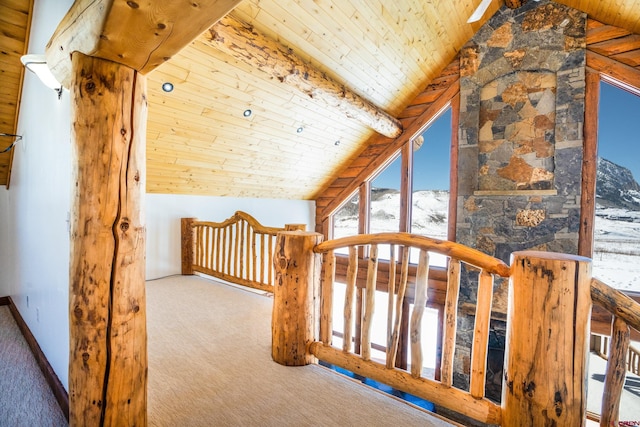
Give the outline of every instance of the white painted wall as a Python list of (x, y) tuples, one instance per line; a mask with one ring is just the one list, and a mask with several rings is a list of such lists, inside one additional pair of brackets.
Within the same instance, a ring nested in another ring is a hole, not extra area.
[[(67, 386), (68, 346), (68, 300), (69, 240), (67, 217), (70, 200), (70, 114), (69, 93), (65, 91), (59, 101), (56, 93), (42, 84), (33, 73), (26, 72), (17, 133), (24, 136), (15, 148), (13, 170), (9, 190), (0, 186), (0, 295), (10, 295), (62, 383)], [(59, 22), (72, 4), (73, 0), (36, 0), (28, 53), (44, 53), (45, 45)]]
[[(16, 145), (10, 188), (0, 187), (0, 296), (11, 296), (17, 307), (64, 386), (68, 388), (68, 354), (69, 350), (68, 317), (69, 252), (68, 215), (71, 191), (70, 136), (70, 111), (69, 92), (65, 91), (60, 100), (31, 73), (26, 73), (17, 134), (23, 135), (23, 140)], [(194, 217), (216, 221), (225, 219), (238, 210), (244, 210), (267, 226), (281, 226), (287, 223), (307, 223), (309, 231), (313, 229), (314, 202), (304, 201), (207, 197), (148, 194), (146, 198), (147, 250), (147, 279), (180, 273), (180, 217)], [(58, 23), (72, 4), (74, 0), (35, 0), (29, 53), (43, 53), (45, 46)]]
[(281, 227), (285, 224), (307, 224), (307, 230), (314, 231), (315, 202), (306, 201), (217, 197), (189, 196), (146, 194), (147, 248), (146, 278), (152, 279), (174, 274), (180, 274), (181, 270), (180, 227), (180, 217), (194, 217), (199, 219), (219, 222), (231, 216), (235, 211), (240, 210), (250, 214), (265, 226)]

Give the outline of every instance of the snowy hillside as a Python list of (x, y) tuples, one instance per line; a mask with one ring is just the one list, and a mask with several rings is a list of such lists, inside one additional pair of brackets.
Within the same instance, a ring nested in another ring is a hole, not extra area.
[(599, 158), (596, 188), (596, 211), (594, 239), (593, 274), (604, 282), (620, 289), (640, 291), (640, 187), (628, 169), (604, 159)]
[[(449, 197), (448, 191), (434, 190), (427, 190), (423, 191), (416, 191), (413, 195), (412, 232), (418, 234), (440, 239), (445, 239), (447, 234), (447, 221)], [(400, 205), (400, 192), (392, 189), (373, 189), (371, 208), (371, 233), (399, 231)], [(347, 206), (337, 213), (335, 219), (335, 237), (340, 237), (357, 233), (358, 215), (358, 204), (349, 202)]]
[[(635, 180), (629, 170), (604, 159), (599, 159), (598, 164), (595, 229), (594, 237), (593, 274), (604, 282), (620, 289), (640, 292), (640, 186)], [(412, 233), (440, 239), (446, 239), (449, 196), (448, 191), (436, 191), (427, 190), (413, 192)], [(397, 232), (399, 228), (399, 218), (400, 194), (398, 190), (376, 188), (372, 190), (371, 215), (370, 231), (374, 233), (381, 232)], [(356, 200), (348, 203), (335, 217), (335, 238), (357, 234), (358, 220), (358, 204)]]

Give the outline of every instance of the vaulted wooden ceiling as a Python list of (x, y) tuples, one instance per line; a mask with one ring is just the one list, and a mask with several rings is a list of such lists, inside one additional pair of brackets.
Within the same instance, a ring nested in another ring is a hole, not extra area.
[[(148, 75), (149, 120), (147, 130), (147, 192), (245, 197), (313, 199), (337, 177), (367, 146), (374, 137), (379, 144), (380, 137), (365, 121), (350, 118), (354, 113), (327, 95), (346, 93), (356, 106), (365, 103), (382, 114), (405, 121), (401, 113), (451, 61), (462, 46), (486, 20), (503, 5), (502, 0), (494, 0), (480, 21), (471, 25), (465, 22), (481, 0), (439, 1), (409, 0), (288, 0), (244, 0), (226, 17)], [(640, 35), (640, 0), (559, 0), (564, 4), (583, 10), (592, 18)], [(4, 73), (14, 69), (22, 51), (15, 43), (8, 48), (4, 47), (15, 22), (2, 12), (0, 19), (0, 44), (2, 48), (3, 96), (1, 109), (18, 99), (18, 85), (5, 85)], [(287, 66), (273, 65), (274, 49), (280, 49), (286, 59), (304, 70), (297, 86), (286, 83)], [(248, 33), (249, 43), (243, 48), (228, 42), (231, 34), (225, 31), (235, 28)], [(629, 40), (629, 50), (617, 53), (638, 68), (638, 41)], [(308, 80), (326, 90), (322, 93), (300, 89)], [(3, 122), (2, 132), (15, 133), (15, 125), (4, 119), (4, 110), (0, 110)], [(11, 4), (23, 7), (29, 0), (1, 0), (0, 7)], [(168, 81), (174, 85), (173, 92), (163, 92), (160, 86)], [(252, 110), (249, 117), (244, 117), (245, 110)]]

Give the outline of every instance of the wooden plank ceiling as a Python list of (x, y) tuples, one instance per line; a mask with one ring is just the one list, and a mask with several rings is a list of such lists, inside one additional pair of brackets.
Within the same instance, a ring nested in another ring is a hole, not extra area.
[[(0, 134), (16, 134), (18, 107), (20, 98), (24, 69), (19, 59), (26, 52), (33, 0), (0, 0)], [(8, 173), (12, 156), (12, 150), (0, 154), (0, 185), (7, 185)], [(14, 138), (8, 137), (0, 137), (0, 153), (13, 144)]]
[[(282, 78), (222, 51), (211, 31), (207, 31), (149, 75), (149, 118), (147, 132), (147, 191), (157, 193), (192, 194), (245, 197), (313, 199), (332, 183), (374, 139), (378, 145), (385, 139), (362, 123), (283, 82)], [(248, 24), (257, 36), (281, 45), (285, 51), (304, 61), (332, 81), (392, 116), (406, 122), (403, 112), (441, 72), (484, 21), (503, 5), (502, 0), (494, 0), (481, 21), (470, 25), (465, 22), (481, 0), (438, 1), (410, 0), (287, 0), (244, 0), (230, 13), (230, 18)], [(624, 28), (630, 33), (640, 34), (640, 0), (559, 0), (559, 2), (582, 10), (601, 22)], [(614, 53), (632, 64), (638, 57), (634, 40), (630, 39), (628, 51)], [(167, 94), (160, 89), (164, 82), (172, 82), (175, 89)], [(252, 110), (249, 118), (243, 115), (244, 110)], [(26, 0), (2, 0), (6, 4)]]

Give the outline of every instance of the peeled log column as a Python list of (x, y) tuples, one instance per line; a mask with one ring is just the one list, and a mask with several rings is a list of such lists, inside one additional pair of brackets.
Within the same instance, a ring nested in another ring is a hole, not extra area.
[(505, 376), (502, 403), (503, 407), (502, 426), (540, 425), (582, 426), (586, 413), (587, 366), (589, 347), (591, 300), (590, 295), (591, 265), (589, 259), (577, 256), (544, 252), (527, 251), (513, 253), (512, 258), (512, 274), (510, 281), (507, 329), (507, 347), (505, 357)]
[(344, 86), (330, 79), (322, 72), (314, 68), (297, 56), (288, 48), (254, 30), (251, 26), (226, 16), (213, 26), (205, 36), (216, 48), (238, 60), (267, 73), (329, 107), (339, 110), (349, 118), (357, 120), (377, 132), (390, 138), (397, 138), (402, 132), (402, 123), (351, 91)]
[(307, 352), (307, 346), (313, 341), (317, 340), (319, 332), (319, 301), (321, 254), (313, 253), (313, 247), (322, 242), (322, 235), (318, 233), (297, 231), (278, 232), (274, 256), (274, 266), (276, 274), (274, 289), (274, 300), (272, 318), (272, 357), (275, 362), (288, 366), (300, 366), (310, 364), (313, 360), (313, 356)]
[(145, 142), (147, 109), (146, 98), (146, 78), (126, 66), (76, 53), (72, 57), (73, 73), (71, 89), (72, 101), (72, 154), (73, 176), (70, 270), (70, 346), (69, 381), (70, 425), (87, 426), (119, 425), (146, 426), (146, 412), (147, 356), (145, 285), (145, 236), (143, 199), (145, 188)]

